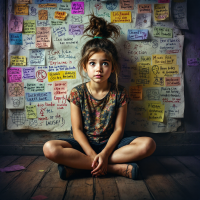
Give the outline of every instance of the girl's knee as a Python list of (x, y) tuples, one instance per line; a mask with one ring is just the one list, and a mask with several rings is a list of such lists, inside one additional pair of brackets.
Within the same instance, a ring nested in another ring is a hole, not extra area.
[(56, 147), (53, 143), (52, 141), (49, 141), (45, 143), (43, 147), (43, 152), (46, 158), (47, 157), (49, 159), (55, 159), (53, 158), (57, 157), (57, 153), (58, 155)]
[(151, 138), (150, 137), (146, 137), (144, 144), (144, 148), (145, 152), (147, 155), (148, 156), (154, 153), (155, 149), (156, 149), (156, 145), (155, 141)]

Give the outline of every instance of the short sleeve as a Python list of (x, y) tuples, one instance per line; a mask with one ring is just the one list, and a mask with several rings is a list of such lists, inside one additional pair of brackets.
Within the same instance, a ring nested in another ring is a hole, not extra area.
[(71, 102), (79, 107), (80, 107), (80, 97), (77, 89), (75, 88), (74, 87), (71, 91), (71, 92), (68, 98), (68, 101)]
[(121, 107), (128, 103), (128, 97), (129, 99), (128, 94), (128, 93), (124, 87), (119, 98), (119, 102), (118, 106)]

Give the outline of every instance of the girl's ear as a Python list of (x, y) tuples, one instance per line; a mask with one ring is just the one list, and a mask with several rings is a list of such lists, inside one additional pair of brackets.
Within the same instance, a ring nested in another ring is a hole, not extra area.
[(87, 70), (85, 66), (83, 66), (83, 69), (86, 73), (87, 71)]
[(112, 70), (111, 72), (112, 74), (115, 70), (112, 66)]

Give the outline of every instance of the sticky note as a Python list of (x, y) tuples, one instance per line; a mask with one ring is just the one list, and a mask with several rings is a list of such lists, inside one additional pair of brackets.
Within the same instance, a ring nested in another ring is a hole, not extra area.
[(134, 8), (134, 0), (120, 0), (120, 2), (119, 6), (120, 10), (133, 10)]
[(23, 96), (24, 96), (24, 82), (16, 82), (12, 83), (7, 83), (8, 85), (8, 95), (12, 97)]
[(33, 119), (37, 118), (37, 114), (36, 105), (28, 105), (30, 106), (26, 106), (26, 118), (29, 119)]
[(142, 86), (130, 86), (129, 89), (129, 94), (131, 99), (134, 100), (142, 100)]
[(195, 58), (187, 58), (187, 65), (190, 66), (198, 66), (200, 63), (199, 59)]
[(40, 4), (39, 3), (38, 8), (56, 8), (57, 6), (57, 4), (55, 3), (49, 3), (45, 4)]
[(141, 56), (141, 62), (146, 62), (151, 63), (151, 56)]
[(35, 0), (35, 4), (40, 4), (53, 3), (62, 3), (62, 0)]
[(7, 69), (7, 82), (9, 83), (18, 82), (22, 82), (22, 69), (20, 68), (13, 67), (15, 68), (10, 67), (8, 68)]
[(25, 93), (26, 99), (26, 101), (33, 102), (48, 101), (52, 101), (51, 92), (40, 92), (36, 93)]
[(37, 27), (36, 36), (36, 47), (39, 48), (50, 48), (51, 46), (51, 28), (49, 27)]
[(54, 26), (59, 26), (64, 24), (66, 22), (62, 21), (51, 21), (51, 25)]
[(44, 92), (45, 90), (45, 84), (43, 83), (27, 83), (26, 87), (25, 88), (27, 92)]
[(10, 45), (22, 45), (23, 44), (22, 41), (22, 33), (9, 33), (9, 37)]
[(37, 200), (41, 200), (49, 198), (43, 195), (36, 195), (38, 196), (31, 197), (31, 199)]
[(151, 27), (151, 13), (138, 13), (136, 16), (136, 20), (135, 27), (138, 28), (146, 28)]
[(158, 0), (158, 3), (170, 3), (170, 0)]
[(59, 81), (65, 79), (76, 79), (76, 71), (60, 71), (58, 72), (48, 72), (48, 81), (50, 82), (55, 81)]
[(48, 18), (48, 11), (46, 10), (39, 10), (38, 13), (38, 19), (41, 20), (47, 20)]
[(160, 103), (161, 104), (157, 103), (148, 103), (148, 120), (151, 121), (163, 122), (164, 118), (165, 105), (163, 105)]
[(29, 6), (26, 4), (15, 4), (14, 7), (14, 14), (17, 15), (28, 15), (29, 13)]
[(79, 35), (83, 35), (84, 27), (84, 25), (80, 24), (75, 25), (71, 24), (69, 24), (69, 35), (74, 35), (72, 36)]
[(168, 65), (164, 64), (162, 65), (152, 65), (152, 71), (151, 75), (153, 76), (152, 78), (153, 80), (153, 77), (157, 76), (160, 77), (169, 77), (174, 75), (175, 74), (179, 74), (179, 66), (177, 65)]
[(32, 65), (37, 65), (35, 66), (41, 65), (45, 65), (45, 49), (30, 49), (29, 52), (29, 64)]
[(57, 19), (61, 20), (65, 20), (67, 16), (67, 13), (66, 12), (56, 11), (54, 14), (54, 18)]
[(152, 11), (152, 9), (151, 4), (138, 4), (138, 13), (151, 13)]
[(67, 95), (67, 81), (54, 81), (53, 84), (53, 95), (56, 96), (60, 96)]
[(127, 41), (128, 40), (144, 40), (148, 38), (148, 29), (128, 29)]
[(36, 32), (36, 21), (34, 20), (25, 20), (24, 23), (24, 34), (35, 34)]
[(168, 64), (173, 64), (174, 66), (177, 62), (177, 57), (176, 55), (162, 54), (156, 54), (152, 55), (152, 65)]
[(111, 23), (130, 23), (132, 20), (131, 15), (131, 11), (114, 11), (116, 12), (111, 12)]
[(155, 21), (160, 21), (167, 20), (169, 17), (169, 4), (167, 3), (165, 4), (154, 4), (154, 17)]
[(11, 56), (11, 60), (10, 63), (11, 61), (11, 66), (26, 66), (26, 56)]
[(71, 5), (71, 14), (84, 14), (84, 2), (72, 2)]
[(71, 0), (61, 0), (64, 2), (71, 2)]
[(76, 79), (76, 71), (63, 71), (63, 79)]
[(22, 3), (27, 4), (31, 3), (31, 0), (17, 0), (17, 3)]
[(6, 172), (17, 171), (25, 169), (27, 169), (23, 166), (17, 165), (13, 165), (8, 167), (2, 168), (0, 170), (2, 172)]
[(9, 32), (22, 32), (23, 26), (23, 17), (16, 16), (12, 14), (10, 15), (9, 26)]
[(24, 68), (23, 69), (23, 79), (35, 79), (35, 67), (26, 67)]
[(153, 27), (153, 36), (156, 37), (168, 38), (172, 38), (173, 36), (173, 29), (171, 28), (157, 27)]
[(180, 86), (181, 84), (181, 82), (180, 77), (165, 77), (165, 85), (168, 86)]

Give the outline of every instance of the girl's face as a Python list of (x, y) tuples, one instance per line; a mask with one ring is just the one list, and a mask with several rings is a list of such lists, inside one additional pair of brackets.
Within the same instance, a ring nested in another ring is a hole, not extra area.
[(86, 68), (84, 68), (84, 71), (87, 72), (88, 75), (91, 80), (97, 83), (101, 83), (108, 80), (108, 79), (113, 71), (112, 70), (112, 62), (107, 58), (106, 54), (102, 51), (97, 53), (96, 53), (91, 56), (88, 61), (86, 65)]

